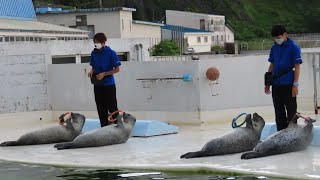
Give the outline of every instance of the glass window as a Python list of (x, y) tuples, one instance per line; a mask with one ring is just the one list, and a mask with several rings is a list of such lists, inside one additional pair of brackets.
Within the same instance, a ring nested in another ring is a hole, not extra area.
[(76, 61), (75, 57), (55, 57), (57, 58), (52, 58), (52, 64), (63, 64), (76, 63)]
[(91, 58), (91, 56), (81, 56), (81, 63), (89, 63)]
[(201, 37), (199, 35), (197, 38), (197, 42), (200, 43), (201, 43)]
[(206, 35), (204, 38), (204, 42), (208, 42), (208, 37)]

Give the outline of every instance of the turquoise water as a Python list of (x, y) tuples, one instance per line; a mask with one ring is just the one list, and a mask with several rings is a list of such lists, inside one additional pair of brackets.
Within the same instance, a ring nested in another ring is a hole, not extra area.
[[(233, 176), (221, 175), (210, 173), (195, 173), (181, 172), (177, 173), (167, 172), (161, 172), (155, 171), (151, 172), (147, 171), (123, 170), (113, 169), (97, 169), (75, 168), (61, 168), (48, 166), (44, 166), (25, 164), (6, 162), (0, 162), (0, 180), (63, 180), (111, 180), (132, 179), (143, 180), (147, 179), (154, 180), (186, 180), (190, 179), (195, 180), (223, 180), (227, 179), (234, 180), (232, 179), (241, 180), (277, 180), (274, 178), (270, 178), (263, 176)], [(134, 175), (130, 173), (149, 173), (149, 175), (142, 175), (135, 177), (124, 177)]]

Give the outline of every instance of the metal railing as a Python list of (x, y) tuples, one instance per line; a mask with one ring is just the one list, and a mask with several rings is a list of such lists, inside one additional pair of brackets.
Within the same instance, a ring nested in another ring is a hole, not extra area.
[[(318, 104), (318, 92), (317, 94), (318, 88), (318, 84), (320, 80), (320, 53), (313, 53), (312, 63), (313, 69), (314, 86), (314, 106), (315, 114), (318, 114), (318, 109), (320, 109), (319, 105)], [(318, 74), (318, 78), (319, 78), (317, 81), (317, 72)]]

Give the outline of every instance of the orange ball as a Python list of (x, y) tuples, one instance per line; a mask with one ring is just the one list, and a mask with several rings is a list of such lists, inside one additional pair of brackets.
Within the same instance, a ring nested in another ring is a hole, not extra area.
[(218, 79), (220, 74), (218, 69), (214, 67), (209, 67), (211, 68), (208, 68), (206, 72), (206, 76), (208, 80), (214, 81)]

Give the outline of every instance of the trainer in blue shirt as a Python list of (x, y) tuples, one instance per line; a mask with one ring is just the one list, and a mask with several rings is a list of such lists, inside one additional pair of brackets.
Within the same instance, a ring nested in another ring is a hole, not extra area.
[[(115, 80), (113, 74), (120, 72), (120, 67), (121, 63), (115, 51), (108, 46), (106, 46), (106, 41), (107, 39), (104, 33), (97, 33), (94, 37), (94, 41), (95, 47), (91, 54), (91, 59), (90, 64), (92, 68), (88, 75), (91, 79), (91, 81), (94, 86), (94, 90), (95, 100), (100, 121), (101, 127), (111, 124), (108, 121), (108, 115), (117, 111), (118, 111), (117, 104), (116, 91)], [(114, 113), (113, 118), (117, 117), (118, 113)]]
[[(300, 71), (300, 64), (302, 63), (300, 47), (293, 41), (287, 37), (287, 32), (285, 27), (281, 25), (276, 25), (272, 27), (272, 31), (271, 33), (273, 37), (275, 42), (271, 49), (269, 58), (268, 60), (270, 63), (268, 71), (273, 73), (273, 75), (281, 75), (272, 81), (272, 95), (275, 112), (276, 123), (278, 131), (287, 128), (290, 121), (294, 116), (297, 112), (297, 106), (296, 97), (298, 94), (298, 89), (299, 83), (298, 83)], [(265, 85), (265, 93), (270, 95), (270, 86)]]

